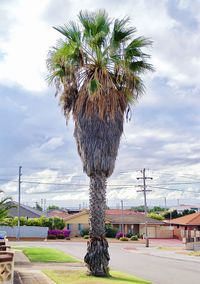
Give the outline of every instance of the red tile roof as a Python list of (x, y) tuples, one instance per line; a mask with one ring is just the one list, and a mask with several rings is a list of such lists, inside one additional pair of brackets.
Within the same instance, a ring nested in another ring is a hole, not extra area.
[(64, 219), (70, 215), (66, 212), (61, 211), (57, 210), (53, 210), (53, 211), (48, 212), (48, 217), (58, 217)]
[(176, 218), (171, 220), (171, 224), (184, 225), (199, 225), (200, 227), (200, 212), (195, 212), (197, 213), (190, 214), (182, 217)]
[[(122, 214), (122, 210), (120, 209), (108, 209), (110, 210), (106, 210), (106, 215), (118, 215)], [(142, 212), (138, 212), (131, 210), (123, 210), (123, 215), (144, 215), (144, 213)]]

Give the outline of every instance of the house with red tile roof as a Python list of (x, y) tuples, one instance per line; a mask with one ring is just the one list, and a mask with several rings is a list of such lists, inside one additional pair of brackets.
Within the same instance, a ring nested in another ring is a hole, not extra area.
[[(125, 234), (130, 233), (135, 234), (144, 235), (145, 231), (145, 217), (144, 213), (132, 211), (133, 210), (125, 210), (114, 209), (110, 210), (106, 210), (106, 223), (111, 225), (119, 231), (123, 231)], [(89, 214), (88, 210), (84, 210), (84, 211), (74, 214), (67, 216), (64, 220), (66, 224), (66, 228), (71, 230), (71, 235), (80, 235), (81, 230), (89, 228)], [(164, 222), (156, 220), (151, 218), (147, 218), (148, 238), (172, 238), (172, 231), (169, 230), (169, 226), (167, 226)]]
[(182, 217), (176, 218), (166, 222), (171, 224), (174, 228), (174, 236), (178, 237), (180, 239), (185, 236), (185, 233), (191, 231), (195, 230), (200, 231), (200, 212), (196, 212)]

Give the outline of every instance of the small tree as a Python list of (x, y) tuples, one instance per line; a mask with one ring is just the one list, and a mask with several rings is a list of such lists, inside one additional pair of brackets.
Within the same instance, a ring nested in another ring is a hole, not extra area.
[(5, 220), (9, 217), (9, 209), (13, 208), (14, 207), (16, 206), (12, 204), (14, 203), (10, 202), (13, 200), (9, 197), (7, 197), (3, 199), (0, 202), (0, 224), (3, 225), (5, 224)]
[(160, 221), (164, 220), (164, 217), (163, 216), (158, 214), (154, 212), (152, 212), (148, 214), (148, 217), (153, 219), (160, 220)]
[(49, 205), (47, 208), (47, 210), (56, 210), (60, 209), (59, 206), (53, 205)]
[(43, 211), (43, 208), (38, 204), (40, 203), (36, 202), (36, 206), (33, 208), (39, 211)]

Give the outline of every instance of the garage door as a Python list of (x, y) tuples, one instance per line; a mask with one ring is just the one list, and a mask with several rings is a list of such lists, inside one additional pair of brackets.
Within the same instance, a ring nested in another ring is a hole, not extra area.
[(151, 226), (153, 227), (148, 227), (147, 229), (148, 233), (148, 237), (151, 238), (156, 238), (156, 231), (155, 226)]

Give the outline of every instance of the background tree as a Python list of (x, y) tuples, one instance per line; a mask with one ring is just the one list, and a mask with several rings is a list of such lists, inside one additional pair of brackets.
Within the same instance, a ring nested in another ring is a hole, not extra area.
[(3, 199), (0, 202), (0, 223), (1, 225), (5, 225), (7, 224), (7, 220), (9, 216), (9, 209), (10, 209), (17, 206), (13, 205), (12, 200), (10, 197), (7, 197)]
[(33, 208), (39, 211), (43, 211), (43, 208), (40, 206), (38, 202), (36, 202), (36, 204)]
[(74, 136), (76, 140), (78, 152), (83, 164), (83, 169), (90, 178), (90, 208), (89, 212), (90, 218), (90, 238), (85, 258), (90, 274), (98, 276), (109, 276), (108, 264), (109, 260), (108, 245), (105, 236), (106, 181), (109, 176), (113, 173), (121, 136), (123, 132), (124, 114), (128, 120), (130, 116), (130, 103), (134, 103), (145, 90), (140, 75), (148, 70), (152, 70), (152, 65), (146, 62), (149, 56), (141, 50), (152, 43), (146, 38), (135, 36), (136, 29), (129, 26), (129, 18), (118, 19), (111, 21), (104, 9), (94, 13), (80, 12), (79, 17), (79, 24), (73, 22), (54, 28), (64, 36), (64, 40), (59, 40), (56, 47), (52, 48), (48, 54), (47, 65), (49, 72), (48, 81), (54, 83), (57, 90), (56, 94), (61, 94), (60, 101), (67, 120), (72, 112), (75, 125)]
[(55, 205), (49, 205), (47, 208), (47, 210), (56, 210), (60, 209), (60, 207)]

